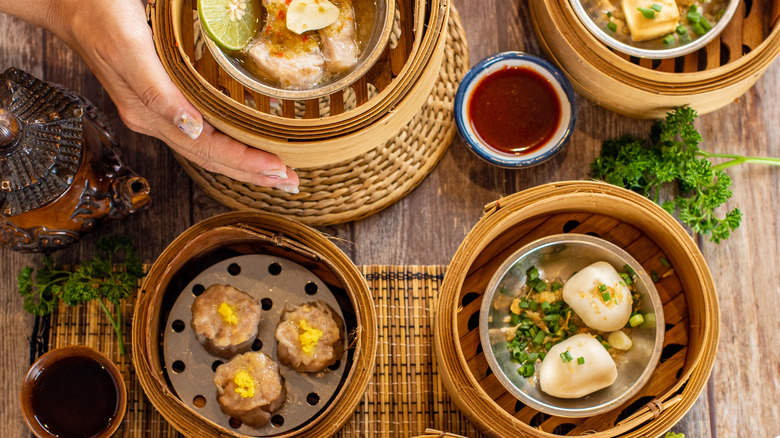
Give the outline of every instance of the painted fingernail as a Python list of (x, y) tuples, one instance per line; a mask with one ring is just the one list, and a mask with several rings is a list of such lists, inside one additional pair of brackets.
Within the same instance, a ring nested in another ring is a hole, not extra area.
[(188, 136), (193, 139), (197, 139), (200, 135), (202, 131), (203, 127), (201, 123), (197, 121), (197, 119), (183, 110), (178, 113), (174, 119), (174, 122), (179, 129)]
[(277, 189), (284, 191), (288, 193), (295, 194), (299, 193), (299, 187), (291, 184), (281, 184), (276, 186)]
[(272, 170), (268, 170), (261, 172), (262, 175), (269, 178), (276, 179), (287, 179), (287, 174), (284, 170), (280, 169), (270, 169)]

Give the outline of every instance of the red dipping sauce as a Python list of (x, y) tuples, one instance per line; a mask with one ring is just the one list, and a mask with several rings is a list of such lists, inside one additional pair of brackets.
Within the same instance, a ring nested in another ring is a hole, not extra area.
[(547, 143), (557, 131), (562, 115), (560, 100), (550, 81), (540, 74), (529, 68), (523, 67), (506, 67), (485, 77), (476, 85), (468, 104), (468, 117), (473, 129), (479, 138), (493, 149), (505, 154), (522, 155), (530, 153)]

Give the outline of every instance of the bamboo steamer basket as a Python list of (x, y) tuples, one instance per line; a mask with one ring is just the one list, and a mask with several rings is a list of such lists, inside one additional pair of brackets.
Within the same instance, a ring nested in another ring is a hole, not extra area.
[[(572, 181), (547, 184), (506, 197), (486, 206), (484, 215), (467, 236), (448, 267), (437, 306), (434, 336), (440, 374), (450, 395), (472, 422), (489, 435), (497, 437), (515, 436), (552, 437), (561, 435), (599, 437), (656, 437), (667, 431), (683, 417), (697, 399), (704, 387), (713, 365), (719, 336), (719, 308), (711, 274), (697, 246), (675, 219), (651, 201), (633, 192), (601, 182)], [(536, 239), (561, 232), (585, 233), (599, 236), (623, 248), (643, 265), (647, 272), (657, 271), (662, 278), (656, 285), (663, 302), (666, 325), (663, 354), (653, 376), (637, 395), (613, 411), (587, 418), (566, 418), (547, 415), (524, 405), (506, 391), (489, 369), (480, 345), (478, 323), (481, 300), (488, 282), (501, 263), (520, 247)], [(667, 269), (660, 260), (663, 255), (673, 268)]]
[(780, 0), (754, 0), (748, 10), (745, 1), (741, 2), (733, 18), (723, 32), (703, 49), (676, 59), (655, 60), (633, 58), (610, 49), (593, 36), (580, 21), (568, 0), (528, 0), (531, 16), (540, 46), (547, 54), (568, 76), (577, 92), (598, 104), (618, 113), (637, 118), (661, 118), (673, 108), (689, 105), (702, 114), (716, 110), (737, 99), (753, 86), (780, 52), (780, 27), (777, 20), (780, 15)]
[[(327, 97), (303, 101), (279, 100), (246, 89), (226, 73), (206, 50), (199, 60), (195, 60), (195, 40), (192, 19), (193, 0), (160, 0), (150, 3), (147, 9), (153, 30), (155, 46), (165, 68), (175, 83), (210, 123), (227, 134), (247, 144), (276, 154), (290, 166), (300, 168), (325, 166), (352, 159), (385, 143), (392, 138), (412, 119), (427, 98), (436, 80), (444, 55), (449, 7), (448, 0), (397, 0), (399, 38), (394, 48), (388, 48), (368, 73), (350, 86), (355, 99), (351, 107), (346, 106), (347, 90), (341, 90)], [(272, 110), (271, 101), (279, 103), (280, 111)]]
[(299, 429), (276, 435), (285, 438), (314, 436), (331, 437), (349, 420), (366, 389), (373, 371), (378, 337), (376, 315), (367, 283), (357, 268), (342, 251), (316, 230), (280, 216), (266, 213), (233, 212), (219, 215), (192, 226), (173, 241), (156, 260), (145, 279), (135, 309), (132, 328), (132, 359), (136, 374), (147, 397), (167, 421), (183, 434), (190, 437), (245, 437), (240, 433), (217, 425), (201, 416), (178, 398), (166, 374), (162, 352), (162, 337), (167, 315), (178, 294), (188, 282), (204, 269), (222, 260), (243, 254), (265, 254), (284, 258), (307, 268), (332, 289), (343, 290), (354, 310), (356, 328), (349, 335), (348, 347), (353, 350), (352, 361), (339, 389), (326, 407), (316, 416)]

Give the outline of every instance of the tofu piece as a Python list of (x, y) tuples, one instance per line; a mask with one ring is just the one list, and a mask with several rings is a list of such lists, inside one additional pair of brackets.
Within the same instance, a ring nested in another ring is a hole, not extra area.
[[(645, 41), (666, 35), (672, 32), (676, 29), (679, 18), (679, 10), (675, 0), (622, 0), (622, 6), (631, 35), (633, 41)], [(651, 19), (645, 18), (638, 8), (646, 8), (651, 9), (654, 3), (661, 6), (661, 12), (655, 11), (655, 18)]]

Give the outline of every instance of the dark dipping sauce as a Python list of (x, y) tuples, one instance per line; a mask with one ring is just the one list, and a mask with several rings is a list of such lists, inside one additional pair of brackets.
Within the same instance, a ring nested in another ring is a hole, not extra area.
[(36, 377), (32, 387), (32, 395), (31, 399), (33, 411), (39, 424), (52, 434), (63, 438), (80, 437), (86, 438), (93, 437), (107, 429), (111, 421), (117, 414), (119, 403), (117, 385), (109, 371), (102, 365), (94, 360), (79, 356), (63, 358), (42, 369)]
[(558, 96), (549, 80), (533, 70), (525, 67), (507, 67), (486, 76), (478, 83), (474, 90), (468, 106), (468, 113), (471, 125), (481, 140), (492, 148), (505, 154), (520, 155), (531, 153), (549, 141), (555, 133), (561, 121), (561, 104)]

